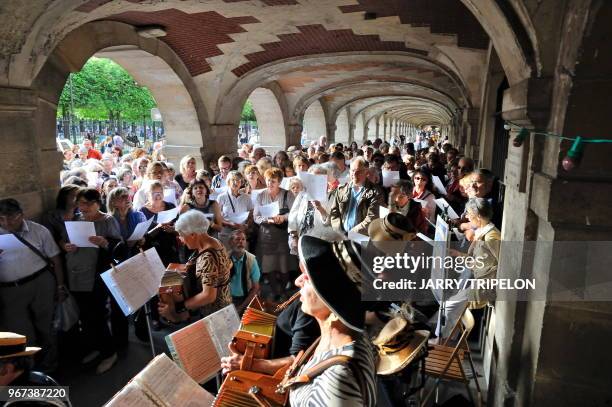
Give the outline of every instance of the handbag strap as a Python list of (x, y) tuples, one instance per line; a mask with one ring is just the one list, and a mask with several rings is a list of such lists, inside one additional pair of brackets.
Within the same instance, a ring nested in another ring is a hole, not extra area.
[(44, 261), (48, 265), (46, 266), (51, 266), (51, 263), (50, 259), (41, 252), (33, 245), (28, 241), (15, 233), (12, 233), (13, 237), (14, 236), (21, 242), (25, 245), (33, 252)]

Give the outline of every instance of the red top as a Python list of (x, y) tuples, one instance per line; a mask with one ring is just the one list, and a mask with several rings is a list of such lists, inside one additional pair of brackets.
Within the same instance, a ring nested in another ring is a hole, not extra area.
[(99, 160), (103, 159), (102, 158), (102, 154), (98, 151), (92, 148), (93, 149), (89, 149), (88, 152), (87, 158), (89, 159), (93, 158)]

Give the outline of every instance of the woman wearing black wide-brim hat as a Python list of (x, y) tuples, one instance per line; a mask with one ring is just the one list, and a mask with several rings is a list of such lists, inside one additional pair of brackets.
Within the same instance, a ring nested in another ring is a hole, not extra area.
[(303, 356), (298, 356), (283, 383), (283, 387), (290, 390), (290, 402), (293, 407), (311, 405), (314, 400), (319, 405), (328, 407), (363, 406), (376, 406), (375, 353), (370, 342), (363, 334), (364, 328), (365, 309), (361, 301), (361, 294), (354, 282), (349, 278), (335, 254), (331, 243), (309, 236), (302, 236), (298, 244), (301, 274), (295, 282), (300, 289), (301, 308), (304, 312), (314, 317), (320, 326), (321, 336)]

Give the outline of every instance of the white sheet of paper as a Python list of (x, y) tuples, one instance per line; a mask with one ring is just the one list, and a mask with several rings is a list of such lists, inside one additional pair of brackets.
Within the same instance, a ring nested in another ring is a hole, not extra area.
[(250, 195), (253, 205), (255, 206), (257, 202), (257, 198), (261, 192), (262, 192), (267, 189), (263, 188), (263, 189), (253, 190), (252, 190)]
[[(172, 361), (164, 353), (157, 356), (117, 394), (104, 406), (107, 407), (153, 407), (161, 404), (176, 407), (208, 407), (214, 403), (214, 396), (202, 388)], [(160, 400), (156, 403), (151, 399)]]
[(158, 224), (167, 223), (173, 220), (178, 216), (179, 212), (179, 208), (175, 206), (175, 208), (168, 210), (160, 212), (157, 215), (157, 221), (156, 221)]
[(136, 225), (136, 226), (132, 234), (127, 240), (130, 241), (136, 241), (142, 239), (148, 230), (151, 225), (153, 221), (154, 217), (151, 217), (150, 219), (140, 223)]
[(379, 209), (379, 217), (381, 218), (385, 218), (390, 212), (390, 210), (389, 209), (382, 206), (380, 206)]
[(371, 239), (367, 236), (356, 232), (350, 231), (348, 233), (348, 239), (357, 243), (367, 242)]
[(77, 245), (79, 247), (98, 247), (98, 246), (88, 241), (89, 237), (96, 236), (95, 226), (93, 222), (79, 221), (67, 221), (64, 222), (70, 243)]
[(247, 212), (238, 213), (234, 214), (231, 214), (227, 216), (227, 220), (234, 223), (240, 224), (244, 224), (248, 218), (249, 214), (248, 210)]
[(391, 171), (383, 170), (382, 172), (383, 182), (383, 186), (386, 187), (391, 187), (397, 180), (398, 182), (400, 178), (399, 174), (399, 171)]
[(177, 204), (176, 199), (176, 190), (173, 188), (164, 188), (164, 201), (167, 202), (171, 203), (175, 205)]
[(447, 195), (447, 192), (442, 182), (439, 177), (435, 176), (433, 176), (432, 179), (434, 188), (439, 194), (443, 195)]
[(217, 188), (212, 191), (209, 197), (209, 200), (214, 201), (216, 201), (220, 195), (226, 192), (227, 191), (227, 187), (219, 187), (221, 188)]
[(231, 304), (211, 314), (204, 318), (204, 322), (206, 325), (215, 345), (216, 350), (220, 357), (230, 356), (228, 347), (240, 325), (240, 319), (234, 305)]
[(289, 190), (289, 184), (294, 177), (284, 177), (281, 182), (280, 185), (280, 187), (284, 189)]
[(127, 316), (133, 313), (143, 306), (147, 301), (158, 293), (161, 281), (166, 269), (161, 260), (155, 248), (151, 249), (132, 257), (116, 266), (116, 267), (101, 274), (102, 278), (125, 315)]
[(305, 172), (300, 172), (298, 176), (302, 182), (307, 193), (309, 200), (314, 200), (319, 201), (323, 203), (327, 203), (327, 175), (320, 175), (312, 174)]
[(338, 178), (339, 185), (344, 185), (349, 182), (349, 176), (346, 176)]
[(0, 235), (0, 249), (2, 252), (0, 255), (0, 263), (6, 264), (7, 266), (13, 264), (20, 264), (22, 260), (22, 257), (24, 250), (31, 250), (12, 234), (9, 233), (7, 234)]
[(435, 200), (436, 204), (443, 212), (447, 213), (450, 219), (458, 219), (459, 217), (452, 207), (450, 205), (444, 198), (440, 198)]
[(87, 179), (88, 187), (96, 188), (98, 184), (98, 182), (99, 174), (96, 172), (88, 172), (86, 173)]
[(417, 237), (421, 238), (424, 241), (429, 243), (433, 246), (434, 244), (432, 239), (421, 233), (417, 233)]
[(266, 205), (259, 206), (259, 212), (261, 216), (269, 218), (278, 215), (280, 210), (278, 201), (277, 201), (270, 204)]

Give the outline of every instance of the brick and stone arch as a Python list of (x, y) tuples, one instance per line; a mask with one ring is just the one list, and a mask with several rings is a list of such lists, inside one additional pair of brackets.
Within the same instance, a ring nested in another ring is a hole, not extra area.
[(259, 144), (265, 148), (268, 152), (272, 153), (285, 148), (286, 141), (285, 128), (285, 124), (281, 107), (274, 93), (269, 88), (257, 88), (251, 94), (248, 99), (251, 103), (257, 120), (259, 135)]

